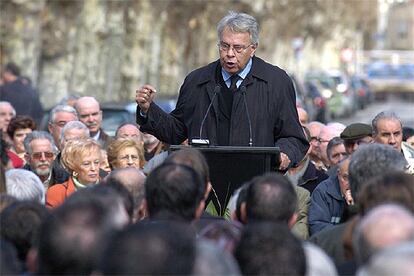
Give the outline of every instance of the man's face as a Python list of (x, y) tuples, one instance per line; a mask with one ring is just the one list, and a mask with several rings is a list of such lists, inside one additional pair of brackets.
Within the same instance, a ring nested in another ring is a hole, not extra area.
[(56, 155), (54, 154), (52, 146), (49, 140), (45, 139), (34, 139), (30, 145), (33, 152), (29, 155), (28, 153), (28, 162), (31, 168), (38, 176), (43, 177), (48, 177), (51, 171), (52, 167), (53, 160), (55, 159)]
[(331, 166), (336, 165), (342, 161), (342, 160), (348, 156), (347, 152), (346, 152), (344, 144), (340, 144), (335, 146), (331, 149), (331, 152), (329, 157), (330, 163), (331, 161)]
[(117, 138), (127, 138), (132, 139), (139, 143), (139, 144), (143, 144), (143, 136), (139, 129), (136, 126), (128, 124), (120, 128), (117, 133)]
[(77, 139), (85, 139), (90, 137), (86, 135), (85, 130), (76, 128), (71, 128), (73, 129), (67, 129), (63, 135), (63, 139), (61, 142), (61, 149), (63, 149), (66, 143), (69, 141)]
[(371, 136), (365, 136), (365, 137), (355, 140), (345, 142), (345, 147), (348, 154), (351, 154), (357, 150), (359, 146), (363, 144), (367, 144), (372, 143), (373, 139)]
[[(219, 50), (220, 58), (220, 62), (223, 69), (227, 72), (231, 74), (235, 74), (244, 69), (248, 62), (251, 57), (253, 57), (257, 46), (251, 43), (250, 37), (249, 33), (233, 33), (230, 29), (226, 28), (222, 32)], [(240, 53), (236, 51), (237, 48), (240, 52)], [(222, 48), (228, 48), (227, 50)]]
[(57, 112), (53, 121), (49, 123), (48, 128), (49, 131), (52, 135), (54, 139), (56, 145), (59, 145), (60, 137), (62, 128), (66, 125), (67, 122), (77, 120), (77, 118), (74, 113), (67, 112), (61, 111), (63, 112)]
[(92, 137), (94, 135), (100, 130), (102, 119), (102, 111), (101, 111), (98, 103), (94, 102), (80, 102), (78, 101), (77, 105), (77, 109), (79, 116), (79, 120), (85, 124), (89, 129)]
[(14, 114), (12, 106), (8, 104), (3, 104), (1, 105), (0, 106), (0, 129), (4, 131), (2, 132), (6, 132), (11, 119), (14, 117)]
[(338, 177), (341, 193), (342, 195), (346, 195), (346, 193), (349, 189), (350, 191), (349, 180), (349, 175), (348, 171), (349, 167), (349, 159), (343, 162), (338, 170)]
[(375, 142), (382, 144), (386, 144), (390, 145), (395, 149), (400, 152), (401, 151), (402, 135), (402, 127), (399, 121), (394, 119), (382, 119), (378, 121), (377, 126), (377, 132), (378, 133), (374, 134), (374, 138)]

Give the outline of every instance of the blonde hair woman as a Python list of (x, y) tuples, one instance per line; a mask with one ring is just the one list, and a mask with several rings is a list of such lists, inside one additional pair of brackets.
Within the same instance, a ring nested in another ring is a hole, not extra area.
[(145, 163), (144, 152), (143, 145), (139, 144), (134, 140), (130, 139), (119, 139), (112, 141), (109, 145), (107, 149), (107, 155), (108, 161), (112, 169), (124, 168), (129, 167), (134, 167), (140, 169), (142, 169)]
[(88, 138), (89, 139), (74, 140), (67, 142), (62, 152), (62, 157), (61, 162), (71, 175), (66, 182), (52, 186), (47, 190), (46, 197), (46, 206), (50, 208), (56, 207), (63, 203), (65, 199), (77, 190), (99, 182), (99, 172), (101, 160), (101, 149), (99, 144), (95, 140)]

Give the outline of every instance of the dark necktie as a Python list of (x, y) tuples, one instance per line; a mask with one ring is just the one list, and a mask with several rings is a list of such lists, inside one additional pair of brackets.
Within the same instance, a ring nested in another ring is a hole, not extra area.
[(234, 74), (236, 75), (232, 75), (230, 78), (231, 81), (230, 90), (233, 92), (237, 91), (237, 86), (236, 84), (239, 79), (240, 78), (238, 74)]

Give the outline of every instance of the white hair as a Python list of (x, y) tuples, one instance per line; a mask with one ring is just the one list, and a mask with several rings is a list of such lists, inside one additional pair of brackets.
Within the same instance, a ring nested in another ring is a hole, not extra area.
[(25, 200), (36, 201), (42, 204), (46, 203), (45, 202), (45, 189), (41, 181), (37, 175), (30, 171), (23, 169), (11, 169), (5, 172), (6, 180), (7, 193), (12, 196), (13, 196), (19, 200)]

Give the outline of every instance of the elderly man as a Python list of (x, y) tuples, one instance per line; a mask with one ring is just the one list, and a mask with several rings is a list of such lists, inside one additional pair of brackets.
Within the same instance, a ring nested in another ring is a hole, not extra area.
[(402, 131), (402, 124), (400, 118), (393, 112), (387, 112), (386, 111), (378, 113), (372, 121), (373, 135), (374, 141), (377, 143), (389, 145), (393, 147), (397, 151), (402, 153), (407, 161), (409, 166), (409, 172), (414, 174), (414, 149), (407, 145), (402, 143), (403, 132)]
[(341, 218), (345, 209), (345, 205), (353, 204), (352, 196), (351, 198), (350, 193), (348, 178), (349, 158), (342, 161), (339, 166), (336, 176), (332, 176), (319, 184), (312, 194), (309, 210), (309, 219), (310, 233), (312, 235), (324, 229), (332, 227), (334, 225), (341, 223)]
[(333, 137), (329, 142), (327, 146), (327, 152), (328, 160), (330, 161), (330, 165), (331, 167), (335, 166), (348, 156), (348, 154), (345, 148), (344, 142), (345, 141), (338, 137)]
[(194, 71), (187, 76), (181, 88), (176, 108), (169, 114), (165, 113), (152, 101), (157, 90), (150, 85), (145, 85), (136, 91), (137, 113), (137, 121), (143, 131), (154, 135), (160, 140), (169, 144), (180, 144), (187, 139), (192, 143), (226, 146), (278, 146), (281, 152), (279, 169), (284, 170), (297, 165), (303, 158), (309, 146), (305, 138), (298, 118), (295, 101), (295, 91), (290, 77), (281, 69), (266, 62), (255, 56), (259, 41), (258, 22), (254, 17), (244, 13), (229, 12), (226, 16), (221, 19), (217, 27), (219, 60)]
[(340, 135), (341, 131), (339, 131), (337, 127), (333, 125), (327, 125), (322, 128), (320, 132), (318, 139), (317, 137), (316, 151), (323, 163), (323, 167), (322, 167), (326, 172), (329, 168), (331, 163), (330, 162), (327, 153), (327, 147), (329, 142), (332, 138), (337, 137)]
[(23, 168), (33, 172), (39, 177), (43, 184), (46, 189), (51, 186), (55, 184), (62, 183), (66, 181), (66, 172), (63, 168), (59, 167), (53, 167), (53, 164), (56, 157), (58, 151), (56, 147), (50, 134), (44, 131), (34, 131), (26, 136), (24, 143), (26, 153), (25, 158), (27, 163)]
[(50, 113), (48, 127), (48, 129), (52, 136), (57, 147), (61, 150), (60, 145), (61, 130), (65, 126), (67, 122), (72, 121), (77, 121), (78, 119), (78, 115), (76, 111), (72, 106), (66, 105), (58, 105), (52, 109)]
[(116, 139), (123, 138), (127, 138), (132, 139), (139, 143), (140, 144), (144, 144), (143, 135), (136, 124), (132, 123), (123, 123), (118, 127), (116, 131), (115, 136)]
[(361, 123), (354, 123), (349, 125), (348, 125), (340, 135), (340, 136), (344, 141), (345, 148), (348, 154), (352, 154), (354, 152), (358, 149), (359, 145), (371, 143), (373, 139), (372, 138), (372, 127), (369, 125)]
[(88, 128), (90, 132), (90, 136), (101, 144), (102, 148), (106, 149), (108, 145), (112, 139), (109, 135), (105, 133), (101, 127), (102, 121), (102, 113), (99, 102), (93, 97), (81, 97), (76, 101), (75, 106), (76, 111), (78, 112), (79, 120), (85, 124)]

